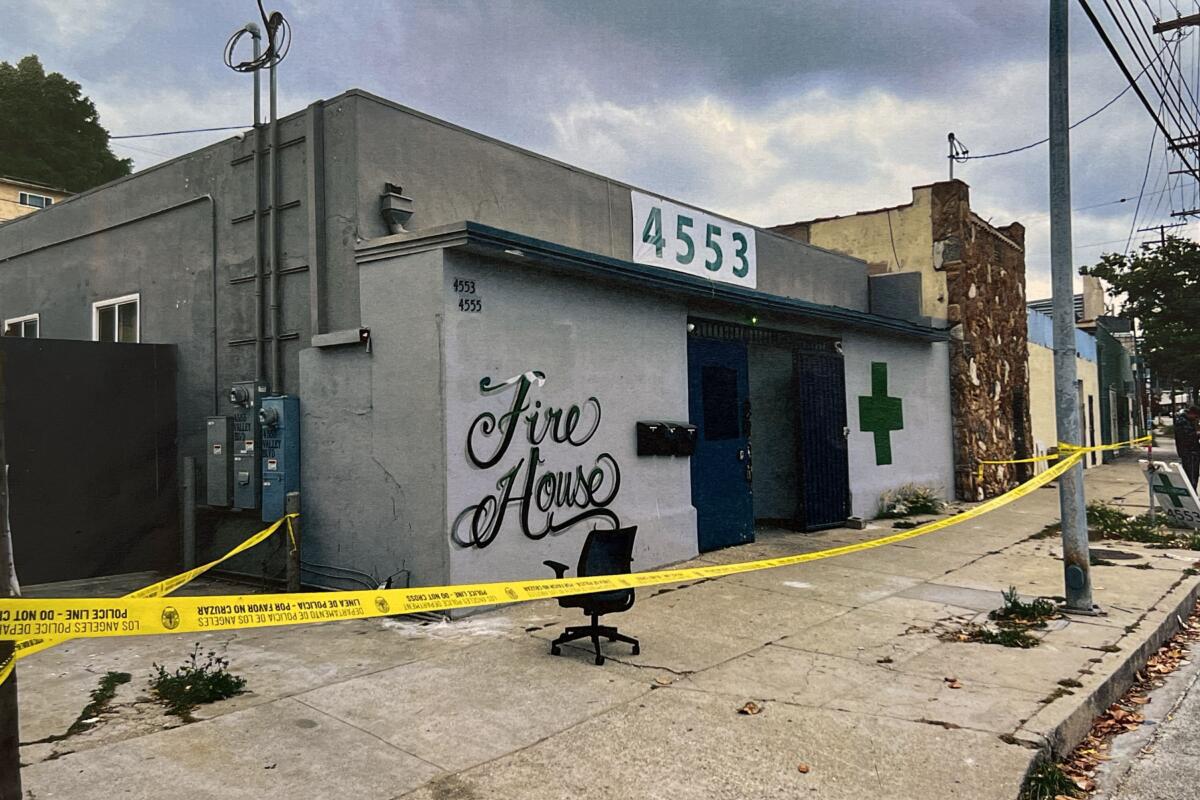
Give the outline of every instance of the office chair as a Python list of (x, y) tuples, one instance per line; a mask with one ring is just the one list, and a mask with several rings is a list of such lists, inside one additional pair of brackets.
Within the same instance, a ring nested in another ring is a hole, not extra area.
[[(578, 608), (591, 617), (591, 625), (569, 626), (551, 645), (551, 654), (561, 655), (560, 645), (580, 639), (590, 638), (594, 648), (596, 665), (602, 665), (605, 659), (600, 650), (600, 638), (632, 644), (632, 655), (640, 654), (639, 642), (635, 639), (619, 633), (616, 627), (599, 625), (599, 616), (627, 611), (634, 603), (634, 590), (629, 588), (558, 597), (559, 606), (566, 608)], [(637, 526), (616, 529), (594, 529), (589, 532), (583, 546), (577, 569), (577, 577), (627, 574), (631, 571), (632, 551)], [(568, 569), (567, 565), (548, 560), (543, 563), (554, 571), (557, 578), (563, 578)]]

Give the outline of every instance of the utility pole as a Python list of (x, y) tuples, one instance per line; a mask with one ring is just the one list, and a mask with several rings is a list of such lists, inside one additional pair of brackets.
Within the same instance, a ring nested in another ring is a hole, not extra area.
[[(20, 777), (17, 672), (15, 667), (7, 680), (0, 684), (0, 800), (22, 800), (22, 790)], [(9, 525), (7, 465), (5, 449), (5, 412), (6, 372), (5, 354), (0, 350), (0, 599), (19, 595)], [(4, 664), (15, 655), (15, 640), (0, 640), (0, 664)]]
[(1158, 231), (1160, 235), (1160, 247), (1165, 245), (1166, 237), (1165, 230), (1172, 228), (1185, 227), (1187, 223), (1176, 223), (1171, 225), (1163, 224), (1155, 226), (1151, 226), (1137, 229), (1137, 232), (1142, 233), (1154, 231)]
[(1156, 23), (1152, 29), (1155, 34), (1161, 34), (1168, 31), (1185, 27), (1200, 25), (1200, 13), (1187, 16), (1181, 16), (1174, 20), (1170, 20)]
[[(1053, 310), (1053, 340), (1057, 435), (1060, 442), (1082, 446), (1077, 391), (1071, 219), (1068, 66), (1068, 0), (1050, 0), (1049, 39), (1049, 137), (1050, 153), (1049, 174), (1051, 262)], [(1090, 564), (1082, 466), (1077, 462), (1058, 479), (1062, 533), (1066, 610), (1090, 614), (1095, 613), (1090, 580)]]

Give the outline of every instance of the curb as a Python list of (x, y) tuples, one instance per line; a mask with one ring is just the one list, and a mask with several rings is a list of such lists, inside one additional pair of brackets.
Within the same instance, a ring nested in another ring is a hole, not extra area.
[[(1192, 577), (1191, 585), (1187, 586), (1188, 577), (1184, 576), (1181, 581), (1159, 604), (1170, 602), (1170, 595), (1183, 588), (1183, 596), (1169, 607), (1161, 621), (1134, 649), (1122, 652), (1123, 658), (1109, 674), (1083, 697), (1077, 694), (1056, 702), (1070, 701), (1074, 706), (1050, 731), (1044, 734), (1026, 729), (1023, 723), (1015, 737), (1036, 743), (1040, 749), (1048, 749), (1054, 757), (1066, 756), (1088, 735), (1095, 719), (1124, 694), (1134, 683), (1136, 674), (1146, 663), (1151, 655), (1181, 628), (1181, 620), (1189, 617), (1200, 596), (1200, 581)], [(1150, 612), (1158, 610), (1161, 605), (1156, 605)]]

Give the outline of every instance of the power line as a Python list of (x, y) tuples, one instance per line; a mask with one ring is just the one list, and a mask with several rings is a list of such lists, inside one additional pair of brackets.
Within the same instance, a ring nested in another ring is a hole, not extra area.
[(113, 140), (144, 138), (185, 134), (231, 130), (243, 130), (253, 128), (253, 125), (238, 125), (236, 126), (226, 126), (190, 129), (165, 131), (150, 133), (117, 135), (110, 135), (108, 139)]
[[(956, 152), (952, 159), (960, 163), (971, 160), (991, 158), (1008, 155), (1028, 150), (1048, 142), (1050, 138), (1046, 137), (1035, 142), (1022, 146), (1003, 151), (979, 155), (968, 155), (966, 150), (961, 150), (961, 154)], [(1135, 88), (1132, 82), (1106, 103), (1089, 114), (1071, 125), (1068, 129), (1072, 130), (1090, 120), (1110, 107), (1128, 92), (1131, 88)], [(1150, 67), (1146, 64), (1136, 78), (1140, 78)], [(1167, 48), (1165, 44), (1157, 54), (1156, 61)], [(952, 140), (952, 145), (956, 140)]]
[[(1137, 203), (1131, 224), (1130, 232), (1125, 245), (1124, 253), (1127, 254), (1137, 224), (1137, 220), (1141, 207), (1142, 200), (1145, 195), (1145, 189), (1150, 167), (1153, 157), (1154, 147), (1158, 133), (1157, 129), (1152, 128), (1152, 134), (1141, 186), (1139, 191)], [(1161, 196), (1162, 192), (1156, 193)]]
[[(1116, 5), (1129, 28), (1122, 25), (1109, 0), (1101, 0), (1108, 12), (1135, 62), (1143, 67), (1142, 73), (1147, 75), (1152, 88), (1165, 102), (1168, 98), (1170, 85), (1165, 78), (1168, 71), (1164, 64), (1163, 75), (1159, 76), (1149, 71), (1149, 66), (1161, 59), (1162, 49), (1156, 57), (1152, 57), (1138, 33), (1145, 31), (1140, 22), (1135, 26), (1122, 4), (1117, 0)], [(1177, 101), (1171, 96), (1171, 101), (1164, 106), (1168, 116), (1174, 121), (1181, 135), (1191, 132), (1183, 121), (1189, 114), (1184, 108), (1181, 99)], [(1138, 53), (1139, 48), (1147, 60), (1144, 64)]]
[[(1130, 71), (1087, 0), (1079, 0), (1081, 6), (1114, 60), (1150, 115), (1165, 137), (1169, 146), (1172, 140), (1171, 134), (1141, 89), (1136, 83), (1137, 79)], [(1179, 157), (1191, 173), (1196, 176), (1196, 169), (1182, 151), (1178, 151)]]

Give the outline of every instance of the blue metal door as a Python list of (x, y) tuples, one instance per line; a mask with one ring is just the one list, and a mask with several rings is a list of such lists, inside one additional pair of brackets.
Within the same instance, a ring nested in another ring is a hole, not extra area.
[(698, 427), (696, 449), (691, 459), (692, 502), (697, 511), (698, 545), (701, 552), (753, 541), (754, 525), (751, 484), (750, 413), (746, 343), (691, 337), (688, 342), (689, 412), (691, 422)]
[(800, 350), (796, 352), (798, 469), (801, 477), (801, 496), (800, 520), (803, 530), (814, 530), (842, 525), (849, 515), (849, 489), (846, 426), (847, 422), (843, 357), (835, 352), (813, 352)]

